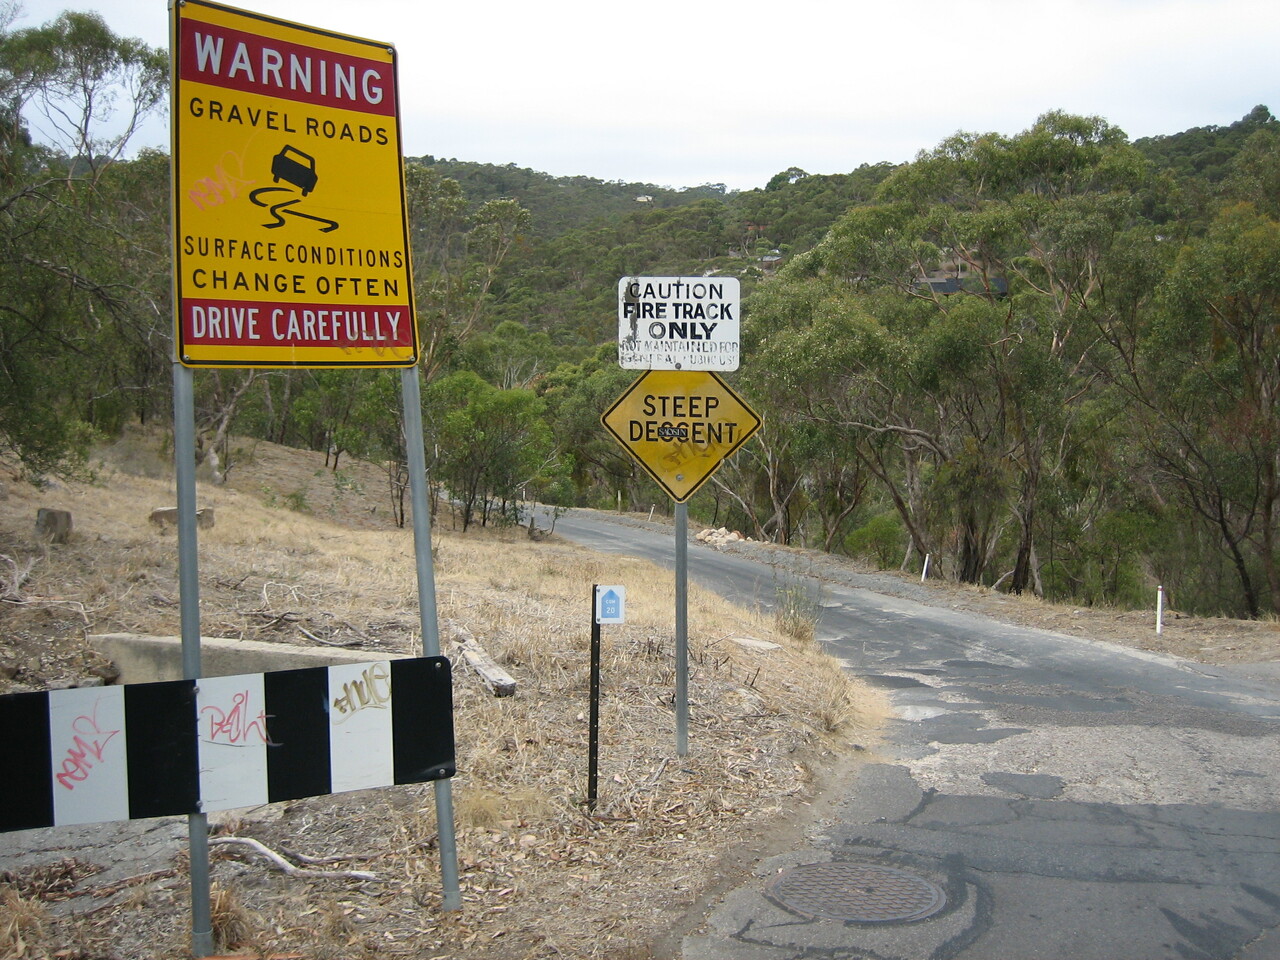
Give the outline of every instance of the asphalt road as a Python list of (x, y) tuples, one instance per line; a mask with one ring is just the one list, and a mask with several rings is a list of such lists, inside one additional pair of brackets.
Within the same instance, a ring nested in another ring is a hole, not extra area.
[[(847, 786), (838, 811), (798, 848), (760, 860), (751, 880), (719, 898), (700, 930), (683, 941), (684, 960), (787, 960), (809, 958), (1044, 960), (1280, 960), (1280, 677), (1273, 668), (1217, 669), (1112, 645), (1019, 628), (922, 602), (929, 595), (893, 578), (844, 576), (832, 583), (820, 561), (784, 570), (758, 559), (772, 552), (748, 547), (725, 552), (690, 544), (690, 577), (735, 601), (770, 608), (781, 586), (806, 589), (821, 605), (819, 637), (851, 672), (887, 690), (897, 711), (879, 762), (864, 766)], [(574, 510), (557, 520), (555, 532), (591, 548), (674, 564), (673, 535), (654, 524), (620, 524), (605, 514)]]

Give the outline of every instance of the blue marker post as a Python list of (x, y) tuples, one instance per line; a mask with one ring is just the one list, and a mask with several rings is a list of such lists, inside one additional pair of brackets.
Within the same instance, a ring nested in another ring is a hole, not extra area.
[(594, 810), (598, 797), (598, 769), (601, 623), (625, 623), (625, 588), (621, 586), (609, 586), (593, 585), (592, 604), (592, 629), (590, 659), (590, 689), (587, 806), (589, 810)]

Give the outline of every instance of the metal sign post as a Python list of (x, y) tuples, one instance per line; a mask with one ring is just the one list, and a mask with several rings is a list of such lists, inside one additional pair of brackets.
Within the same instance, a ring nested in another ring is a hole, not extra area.
[[(202, 677), (197, 525), (196, 521), (195, 436), (193, 371), (174, 361), (174, 403), (175, 465), (177, 486), (180, 605), (183, 678), (193, 680)], [(188, 822), (192, 924), (192, 952), (196, 958), (209, 956), (213, 951), (211, 892), (207, 815), (201, 812), (189, 814)]]
[(676, 563), (675, 582), (675, 687), (676, 751), (678, 756), (686, 756), (688, 752), (688, 634), (687, 611), (688, 581), (688, 513), (687, 502), (679, 501), (675, 509), (675, 559)]
[(623, 369), (645, 370), (601, 418), (602, 424), (675, 501), (675, 676), (676, 752), (680, 757), (688, 754), (688, 633), (687, 614), (688, 570), (687, 501), (735, 451), (755, 433), (762, 421), (716, 372), (738, 370), (740, 357), (740, 281), (731, 277), (622, 277), (618, 284), (618, 361)]
[[(423, 644), (428, 656), (439, 655), (417, 364), (421, 347), (415, 317), (400, 125), (396, 51), (393, 45), (284, 21), (204, 0), (171, 0), (171, 198), (175, 365), (175, 451), (178, 477), (180, 573), (184, 672), (192, 680), (201, 673), (196, 527), (194, 406), (191, 368), (401, 368), (410, 472)], [(206, 819), (202, 813), (190, 819), (194, 954), (200, 958), (212, 953)], [(460, 906), (450, 781), (434, 785), (446, 910)]]
[[(419, 374), (415, 367), (401, 371), (405, 440), (410, 479), (411, 500), (419, 597), (419, 610), (424, 656), (440, 656), (440, 649), (427, 491)], [(443, 887), (443, 909), (458, 910), (461, 904), (451, 786), (451, 781), (446, 779), (433, 783)]]
[(592, 627), (590, 657), (588, 773), (588, 784), (587, 793), (588, 809), (594, 810), (598, 796), (598, 760), (601, 640), (601, 624), (620, 624), (625, 622), (625, 587), (592, 585)]
[(715, 472), (724, 461), (752, 437), (762, 424), (758, 415), (714, 372), (695, 370), (651, 370), (641, 375), (601, 417), (601, 423), (675, 501), (675, 676), (676, 752), (680, 757), (688, 754), (688, 637), (687, 614), (688, 572), (688, 500)]
[(587, 802), (588, 810), (594, 811), (598, 796), (598, 757), (601, 641), (601, 626), (598, 611), (599, 585), (593, 585), (593, 610), (590, 653), (589, 694), (589, 725)]

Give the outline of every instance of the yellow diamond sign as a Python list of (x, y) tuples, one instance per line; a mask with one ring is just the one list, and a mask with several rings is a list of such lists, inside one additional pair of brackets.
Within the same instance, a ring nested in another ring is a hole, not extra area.
[(642, 374), (601, 418), (603, 424), (676, 502), (685, 502), (718, 468), (723, 461), (745, 443), (760, 427), (761, 420), (717, 374), (707, 371), (652, 370)]

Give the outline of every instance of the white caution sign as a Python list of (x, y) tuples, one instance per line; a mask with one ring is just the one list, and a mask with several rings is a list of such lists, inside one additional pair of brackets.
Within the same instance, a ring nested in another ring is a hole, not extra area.
[(740, 354), (740, 283), (736, 277), (623, 277), (618, 284), (619, 364), (624, 369), (649, 370), (684, 370), (722, 372), (738, 370)]

